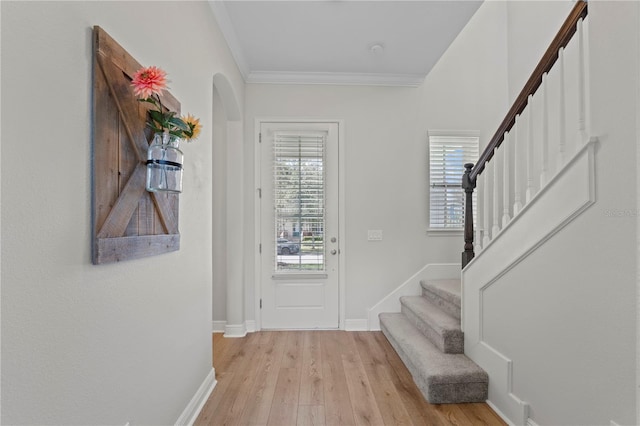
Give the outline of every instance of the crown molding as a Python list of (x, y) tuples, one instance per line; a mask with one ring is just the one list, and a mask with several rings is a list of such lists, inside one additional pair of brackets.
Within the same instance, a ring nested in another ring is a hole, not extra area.
[(209, 0), (209, 4), (214, 16), (227, 43), (230, 51), (234, 59), (243, 78), (246, 83), (249, 73), (249, 67), (245, 57), (240, 43), (223, 1), (215, 0)]
[(245, 81), (249, 83), (284, 84), (320, 84), (343, 85), (361, 85), (384, 86), (396, 86), (417, 87), (421, 85), (425, 77), (424, 75), (406, 74), (382, 74), (360, 73), (316, 72), (280, 72), (250, 71)]

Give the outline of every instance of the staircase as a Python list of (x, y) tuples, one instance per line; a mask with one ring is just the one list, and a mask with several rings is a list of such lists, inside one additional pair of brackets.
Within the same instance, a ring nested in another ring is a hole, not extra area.
[(413, 376), (414, 380), (428, 402), (433, 404), (475, 402), (483, 402), (487, 399), (488, 389), (488, 374), (464, 355), (464, 338), (460, 326), (460, 280), (452, 279), (421, 281), (422, 296), (401, 296), (401, 313), (383, 313), (379, 315), (381, 329)]

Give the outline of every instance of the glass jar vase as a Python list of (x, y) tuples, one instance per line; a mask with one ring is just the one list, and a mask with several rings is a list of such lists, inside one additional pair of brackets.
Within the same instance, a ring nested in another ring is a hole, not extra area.
[(183, 152), (179, 149), (181, 138), (165, 133), (156, 133), (152, 142), (148, 149), (146, 165), (147, 167), (146, 190), (150, 192), (173, 192), (180, 193), (182, 190)]

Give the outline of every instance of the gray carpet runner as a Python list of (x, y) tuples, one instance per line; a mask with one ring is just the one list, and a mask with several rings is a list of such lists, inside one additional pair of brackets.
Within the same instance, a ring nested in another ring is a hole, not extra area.
[(409, 296), (401, 297), (401, 313), (383, 313), (379, 314), (381, 329), (411, 373), (418, 387), (429, 402), (434, 404), (449, 403), (483, 402), (487, 399), (488, 389), (488, 374), (464, 355), (464, 338), (460, 326), (460, 280), (431, 280), (422, 283), (422, 296)]

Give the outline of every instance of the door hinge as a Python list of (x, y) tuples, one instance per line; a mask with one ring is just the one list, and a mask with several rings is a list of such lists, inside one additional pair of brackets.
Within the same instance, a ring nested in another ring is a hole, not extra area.
[(263, 244), (259, 243), (259, 253), (262, 253), (262, 245)]
[(263, 142), (262, 141), (262, 135), (263, 134), (259, 133), (259, 143)]
[(262, 309), (262, 299), (260, 299), (260, 309)]
[(262, 189), (260, 188), (257, 189), (258, 193), (258, 196), (261, 200), (262, 196)]

